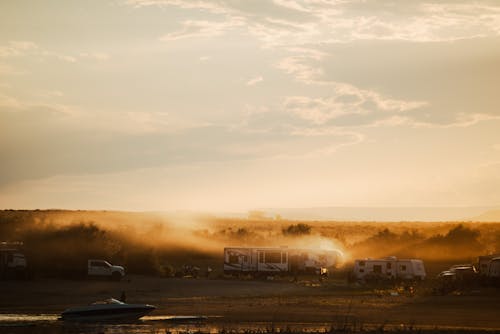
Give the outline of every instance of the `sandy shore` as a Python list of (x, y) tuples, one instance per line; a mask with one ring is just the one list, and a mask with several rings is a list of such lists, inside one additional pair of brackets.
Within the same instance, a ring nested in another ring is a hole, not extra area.
[(418, 294), (412, 297), (400, 295), (396, 296), (367, 289), (354, 289), (332, 283), (307, 285), (288, 282), (250, 281), (203, 279), (156, 278), (152, 277), (133, 276), (121, 282), (82, 280), (65, 280), (39, 279), (24, 282), (6, 281), (0, 283), (0, 313), (59, 313), (67, 307), (91, 303), (97, 300), (112, 297), (118, 298), (122, 291), (126, 292), (127, 302), (155, 304), (158, 308), (154, 314), (159, 315), (193, 315), (220, 316), (217, 321), (226, 323), (241, 322), (340, 323), (375, 324), (453, 327), (495, 328), (500, 330), (500, 319), (497, 314), (500, 309), (500, 291), (489, 289), (478, 290), (468, 295), (431, 296)]

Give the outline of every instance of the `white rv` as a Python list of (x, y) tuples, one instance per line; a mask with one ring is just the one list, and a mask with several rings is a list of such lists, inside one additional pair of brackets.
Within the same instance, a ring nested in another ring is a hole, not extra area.
[(248, 274), (267, 273), (271, 274), (280, 273), (303, 273), (307, 272), (314, 273), (318, 273), (325, 272), (326, 268), (334, 267), (337, 263), (341, 253), (337, 251), (306, 249), (297, 249), (285, 247), (226, 247), (224, 250), (224, 273), (229, 274), (250, 273)]
[(491, 275), (489, 275), (490, 267), (492, 260), (496, 258), (500, 258), (500, 254), (493, 254), (491, 255), (479, 256), (478, 259), (478, 267), (479, 275), (485, 277), (487, 277)]
[(352, 274), (354, 279), (357, 280), (382, 279), (383, 280), (387, 279), (392, 280), (392, 279), (411, 280), (423, 280), (426, 276), (425, 268), (422, 260), (416, 259), (399, 259), (395, 257), (387, 257), (389, 258), (377, 259), (361, 259), (355, 260), (354, 266)]
[(12, 275), (17, 276), (25, 272), (27, 267), (27, 263), (25, 255), (16, 249), (10, 249), (6, 248), (4, 249), (0, 249), (0, 277)]
[(500, 281), (500, 257), (494, 257), (496, 258), (492, 258), (489, 264), (488, 277), (495, 280)]

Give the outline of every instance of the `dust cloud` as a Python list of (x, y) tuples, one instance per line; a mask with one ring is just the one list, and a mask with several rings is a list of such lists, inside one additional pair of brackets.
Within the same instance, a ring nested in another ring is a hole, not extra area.
[(456, 222), (430, 223), (414, 223), (293, 221), (261, 217), (237, 218), (222, 218), (208, 215), (122, 212), (106, 211), (80, 211), (46, 210), (23, 211), (5, 210), (0, 212), (0, 235), (3, 241), (21, 241), (29, 262), (37, 272), (47, 275), (78, 276), (86, 266), (86, 260), (92, 258), (103, 258), (115, 264), (125, 265), (129, 273), (172, 275), (176, 268), (185, 264), (201, 266), (221, 267), (223, 248), (252, 246), (273, 247), (285, 246), (293, 248), (316, 249), (337, 251), (343, 260), (340, 265), (349, 266), (355, 258), (374, 258), (390, 256), (421, 258), (427, 261), (474, 262), (478, 255), (500, 252), (500, 223), (460, 223)]

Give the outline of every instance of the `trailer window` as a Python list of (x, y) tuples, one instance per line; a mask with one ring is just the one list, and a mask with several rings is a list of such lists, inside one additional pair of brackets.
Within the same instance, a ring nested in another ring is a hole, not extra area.
[(264, 263), (264, 252), (259, 252), (259, 263)]
[(382, 265), (374, 265), (373, 268), (373, 272), (376, 273), (381, 273), (382, 271)]
[(266, 263), (281, 263), (281, 252), (266, 252), (266, 256), (265, 257)]
[(401, 265), (400, 269), (401, 267), (401, 271), (406, 271), (406, 265)]
[(240, 261), (238, 261), (238, 256), (233, 254), (230, 254), (229, 257), (228, 262), (231, 264), (236, 264)]
[(389, 269), (393, 268), (392, 267), (392, 263), (388, 262), (386, 264), (386, 268)]
[(281, 253), (281, 263), (287, 263), (287, 253)]
[(359, 261), (359, 266), (365, 266), (365, 261)]
[(102, 261), (92, 261), (91, 264), (91, 266), (100, 267), (109, 267), (109, 266), (106, 262)]

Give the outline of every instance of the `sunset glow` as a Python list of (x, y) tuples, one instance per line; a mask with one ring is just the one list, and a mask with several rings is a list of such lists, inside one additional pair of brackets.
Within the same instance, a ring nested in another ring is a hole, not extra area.
[(438, 1), (280, 0), (268, 1), (153, 0), (53, 1), (4, 1), (0, 2), (0, 207), (17, 209), (56, 208), (82, 209), (242, 211), (265, 207), (378, 206), (498, 206), (500, 199), (500, 4), (496, 1)]

